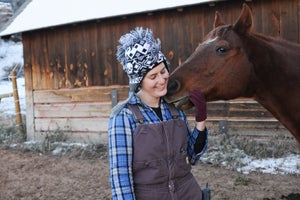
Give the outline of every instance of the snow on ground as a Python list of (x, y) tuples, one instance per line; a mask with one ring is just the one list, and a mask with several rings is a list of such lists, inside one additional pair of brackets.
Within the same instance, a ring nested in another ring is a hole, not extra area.
[[(202, 162), (212, 162), (216, 160), (223, 166), (227, 166), (231, 164), (228, 161), (232, 162), (232, 158), (234, 158), (240, 167), (237, 167), (236, 170), (242, 173), (246, 174), (251, 172), (256, 171), (264, 173), (277, 174), (300, 174), (300, 155), (295, 154), (289, 155), (285, 157), (279, 158), (275, 158), (257, 159), (247, 155), (240, 149), (235, 149), (231, 151), (233, 155), (227, 155), (223, 152), (218, 149), (214, 150), (212, 147), (210, 151), (209, 149), (202, 157)], [(4, 66), (3, 63), (12, 64), (19, 62), (23, 63), (22, 59), (22, 51), (20, 51), (21, 44), (9, 43), (2, 44), (0, 40), (0, 76), (2, 72), (1, 67)], [(0, 115), (11, 115), (15, 113), (15, 106), (13, 96), (8, 98), (3, 98), (0, 103)], [(26, 114), (25, 95), (25, 85), (24, 78), (17, 78), (18, 92), (20, 100), (20, 105), (22, 114)], [(0, 80), (0, 94), (4, 94), (13, 92), (11, 80)], [(56, 154), (61, 149), (55, 149), (52, 154)], [(67, 145), (74, 145), (73, 143)], [(29, 141), (25, 143), (31, 142), (33, 141)]]
[(248, 174), (255, 171), (264, 173), (275, 174), (300, 174), (300, 154), (292, 154), (284, 156), (277, 158), (266, 158), (258, 159), (252, 156), (247, 155), (243, 150), (235, 147), (226, 147), (230, 150), (225, 150), (222, 148), (218, 148), (220, 147), (215, 145), (209, 147), (206, 153), (201, 157), (201, 161), (205, 163), (210, 163), (214, 165), (219, 165), (224, 167), (228, 169), (234, 170), (244, 174)]
[(300, 155), (290, 155), (282, 158), (272, 159), (274, 158), (258, 159), (254, 159), (250, 157), (249, 156), (244, 159), (244, 164), (246, 165), (242, 167), (237, 169), (237, 171), (242, 172), (246, 174), (250, 172), (258, 170), (264, 173), (277, 174), (300, 174)]
[[(12, 96), (13, 97), (3, 98), (1, 99), (0, 106), (1, 115), (6, 115), (4, 114), (10, 115), (14, 115), (15, 113), (15, 106), (14, 97)], [(22, 115), (23, 113), (24, 115), (26, 111), (25, 96), (25, 82), (23, 77), (17, 79), (17, 85), (18, 89), (19, 101)], [(13, 89), (12, 82), (7, 80), (3, 80), (1, 81), (0, 82), (0, 95), (3, 94), (12, 93), (13, 91)]]
[[(0, 39), (0, 79), (6, 78), (3, 69), (9, 66), (14, 66), (17, 64), (23, 65), (23, 46), (21, 42), (16, 42), (16, 43), (12, 41), (5, 42), (4, 40)], [(0, 93), (2, 93), (1, 90)]]
[[(3, 94), (12, 93), (13, 91), (12, 83), (10, 80), (10, 76), (5, 73), (4, 69), (8, 67), (13, 66), (12, 68), (18, 64), (22, 66), (23, 64), (23, 46), (21, 42), (5, 41), (1, 39), (0, 40), (0, 95)], [(0, 107), (1, 115), (5, 114), (9, 114), (10, 115), (15, 113), (15, 107), (14, 100), (13, 96), (8, 98), (2, 98), (0, 103)], [(23, 76), (22, 78), (17, 78), (17, 84), (20, 101), (20, 105), (22, 113), (23, 115), (25, 112), (25, 84)]]

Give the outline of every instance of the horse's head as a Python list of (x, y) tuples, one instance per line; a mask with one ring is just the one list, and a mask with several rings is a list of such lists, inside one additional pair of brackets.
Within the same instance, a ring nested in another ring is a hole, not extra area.
[(200, 44), (189, 58), (171, 73), (168, 88), (168, 93), (165, 99), (169, 102), (179, 102), (178, 106), (184, 109), (190, 108), (191, 106), (188, 100), (189, 90), (198, 89), (205, 95), (207, 101), (222, 100), (220, 99), (226, 100), (236, 98), (242, 96), (252, 96), (249, 93), (248, 83), (251, 75), (252, 65), (249, 61), (243, 46), (243, 36), (249, 33), (252, 26), (252, 15), (249, 7), (245, 3), (238, 19), (234, 25), (225, 25), (218, 12), (216, 12), (214, 25), (214, 29), (206, 36), (204, 41)]

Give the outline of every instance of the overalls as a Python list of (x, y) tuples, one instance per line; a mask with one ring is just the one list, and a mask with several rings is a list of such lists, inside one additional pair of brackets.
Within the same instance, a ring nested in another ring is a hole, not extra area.
[(163, 121), (159, 123), (149, 124), (143, 124), (144, 117), (136, 105), (129, 104), (129, 108), (133, 113), (138, 124), (139, 123), (133, 135), (134, 146), (133, 155), (133, 169), (134, 191), (137, 200), (202, 200), (202, 193), (200, 187), (191, 172), (191, 167), (188, 161), (187, 148), (187, 124), (177, 116), (180, 115), (173, 105), (168, 105), (173, 118), (173, 120)]

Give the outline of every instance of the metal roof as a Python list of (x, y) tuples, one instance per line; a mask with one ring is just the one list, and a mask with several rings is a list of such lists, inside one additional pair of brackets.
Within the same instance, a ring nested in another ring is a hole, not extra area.
[(78, 0), (28, 0), (11, 19), (0, 31), (0, 36), (9, 35), (39, 29), (74, 23), (111, 17), (122, 16), (139, 13), (150, 12), (161, 10), (187, 6), (197, 4), (218, 2), (223, 0), (109, 0), (105, 1), (93, 0), (84, 0), (86, 1)]

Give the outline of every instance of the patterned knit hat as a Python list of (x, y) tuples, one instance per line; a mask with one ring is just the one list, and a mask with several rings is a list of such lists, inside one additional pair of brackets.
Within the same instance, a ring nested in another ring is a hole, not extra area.
[(112, 114), (117, 115), (130, 100), (138, 90), (138, 86), (143, 79), (147, 72), (148, 72), (162, 62), (164, 62), (168, 71), (168, 63), (165, 57), (161, 51), (160, 40), (158, 39), (156, 40), (154, 39), (152, 30), (148, 29), (144, 29), (139, 26), (130, 32), (122, 36), (119, 41), (120, 45), (118, 47), (116, 57), (117, 55), (117, 60), (122, 64), (123, 69), (127, 74), (129, 78), (129, 83), (130, 89), (129, 93), (128, 98), (124, 101), (115, 106), (112, 110)]
[(140, 27), (137, 27), (129, 33), (122, 36), (119, 41), (120, 43), (117, 50), (117, 58), (123, 67), (123, 69), (127, 74), (129, 78), (129, 82), (131, 91), (135, 90), (136, 86), (141, 82), (148, 71), (149, 71), (162, 62), (165, 62), (167, 66), (166, 58), (161, 51), (160, 40), (158, 39), (156, 40), (154, 39), (152, 30), (148, 29), (144, 29)]

